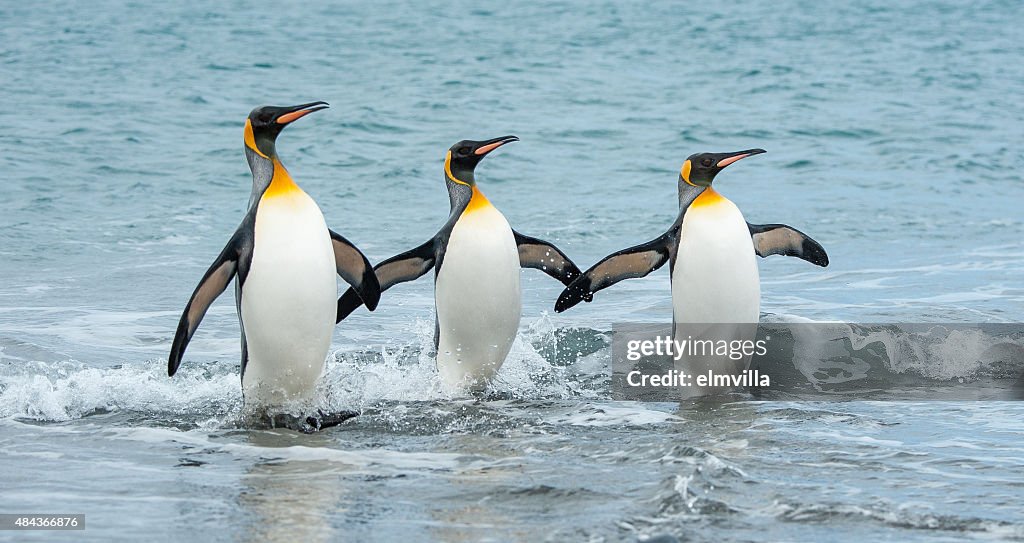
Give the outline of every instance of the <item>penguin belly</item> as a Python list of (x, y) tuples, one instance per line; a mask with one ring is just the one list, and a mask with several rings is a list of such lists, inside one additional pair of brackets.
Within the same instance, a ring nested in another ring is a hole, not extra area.
[(242, 379), (243, 395), (247, 405), (276, 406), (309, 398), (323, 370), (335, 323), (337, 287), (333, 247), (323, 215), (314, 201), (303, 192), (296, 190), (289, 194), (261, 200), (256, 216), (252, 262), (241, 293), (241, 318), (247, 344), (248, 360)]
[(442, 379), (448, 386), (476, 390), (482, 389), (503, 364), (518, 331), (521, 313), (520, 261), (513, 233), (505, 217), (490, 205), (463, 213), (452, 230), (435, 284), (435, 299), (438, 329), (437, 368)]
[[(760, 287), (756, 257), (747, 225), (740, 211), (733, 203), (716, 193), (698, 198), (687, 211), (681, 226), (677, 257), (672, 276), (674, 340), (704, 340), (733, 342), (753, 340), (756, 334), (760, 305)], [(734, 358), (716, 353), (691, 352), (676, 360), (676, 369), (695, 376), (712, 372), (718, 374), (739, 374), (749, 367), (750, 356)], [(729, 389), (695, 386), (682, 390), (683, 396), (698, 396), (725, 392)]]
[(676, 260), (672, 275), (673, 321), (677, 323), (755, 323), (759, 321), (760, 299), (760, 285), (756, 257), (748, 227), (740, 210), (730, 201), (716, 193), (712, 196), (701, 195), (688, 209), (681, 226)]

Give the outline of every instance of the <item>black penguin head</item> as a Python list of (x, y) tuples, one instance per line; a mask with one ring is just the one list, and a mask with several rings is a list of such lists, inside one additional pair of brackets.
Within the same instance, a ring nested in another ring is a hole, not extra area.
[(684, 163), (680, 172), (680, 179), (690, 185), (695, 186), (709, 187), (717, 174), (730, 164), (752, 155), (766, 153), (764, 149), (749, 149), (743, 151), (728, 153), (699, 153), (691, 155)]
[(475, 185), (474, 170), (477, 164), (488, 154), (502, 145), (519, 140), (514, 134), (484, 141), (464, 140), (457, 143), (450, 148), (445, 159), (445, 172), (448, 178), (452, 181), (466, 185)]
[(300, 105), (283, 107), (277, 106), (260, 106), (251, 111), (247, 119), (245, 129), (245, 146), (265, 158), (276, 155), (275, 141), (278, 136), (285, 126), (298, 119), (308, 114), (329, 107), (326, 102), (319, 101)]

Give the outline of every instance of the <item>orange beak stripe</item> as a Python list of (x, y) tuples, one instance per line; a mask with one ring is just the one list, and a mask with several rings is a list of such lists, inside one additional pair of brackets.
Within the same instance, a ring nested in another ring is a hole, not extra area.
[(489, 144), (479, 148), (473, 153), (477, 155), (482, 155), (486, 154), (495, 149), (507, 143), (506, 141), (500, 141), (495, 143)]
[(748, 152), (747, 154), (743, 154), (730, 157), (720, 160), (717, 164), (717, 168), (723, 168), (737, 161), (750, 156)]
[(309, 109), (292, 112), (282, 115), (275, 121), (279, 124), (288, 124), (314, 111), (314, 110)]

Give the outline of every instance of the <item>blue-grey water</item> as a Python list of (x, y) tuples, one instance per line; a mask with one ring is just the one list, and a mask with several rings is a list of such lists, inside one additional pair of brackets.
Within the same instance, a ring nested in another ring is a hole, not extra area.
[[(166, 377), (166, 357), (181, 307), (244, 213), (251, 183), (242, 150), (242, 122), (252, 106), (326, 100), (332, 107), (286, 129), (277, 147), (295, 179), (320, 205), (329, 223), (377, 261), (424, 242), (448, 217), (442, 155), (454, 141), (516, 134), (523, 140), (494, 153), (476, 170), (480, 187), (519, 231), (556, 242), (584, 268), (612, 251), (659, 236), (675, 218), (677, 171), (689, 153), (763, 147), (769, 152), (728, 168), (714, 185), (756, 223), (786, 222), (808, 233), (827, 247), (832, 263), (826, 270), (783, 256), (760, 261), (765, 319), (870, 322), (1019, 322), (1024, 319), (1024, 205), (1023, 5), (1007, 2), (739, 2), (716, 4), (549, 2), (532, 6), (481, 2), (220, 4), (90, 2), (0, 4), (0, 169), (0, 512), (86, 513), (85, 532), (0, 532), (0, 540), (433, 541), (620, 541), (668, 534), (682, 540), (939, 541), (1024, 539), (1024, 406), (1010, 402), (733, 402), (690, 405), (612, 402), (608, 386), (609, 332), (614, 322), (664, 322), (672, 318), (667, 270), (620, 284), (563, 315), (550, 310), (562, 286), (536, 271), (524, 271), (522, 332), (492, 391), (482, 399), (450, 397), (440, 387), (428, 354), (433, 332), (432, 281), (425, 279), (389, 290), (376, 313), (360, 310), (338, 326), (322, 389), (326, 403), (363, 411), (355, 420), (316, 435), (248, 429), (239, 424), (238, 331), (230, 293), (209, 311), (175, 379)], [(987, 373), (972, 347), (952, 342), (941, 360), (889, 368), (937, 385)]]

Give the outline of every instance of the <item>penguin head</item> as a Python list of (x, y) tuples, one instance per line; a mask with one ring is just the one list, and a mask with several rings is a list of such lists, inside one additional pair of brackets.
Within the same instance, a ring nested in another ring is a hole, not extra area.
[(684, 163), (680, 172), (680, 180), (692, 186), (710, 187), (716, 175), (727, 166), (746, 157), (767, 152), (762, 149), (750, 149), (742, 151), (727, 153), (699, 153), (691, 155)]
[(285, 126), (308, 114), (329, 107), (326, 102), (318, 101), (295, 106), (261, 106), (253, 109), (246, 120), (244, 141), (247, 148), (265, 158), (276, 156), (276, 139)]
[(488, 154), (504, 144), (520, 140), (515, 135), (508, 135), (484, 141), (462, 140), (451, 147), (446, 155), (445, 164), (445, 172), (449, 180), (458, 183), (471, 186), (475, 184), (474, 171), (477, 164)]

